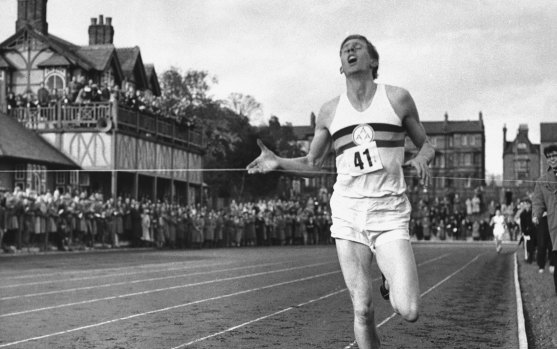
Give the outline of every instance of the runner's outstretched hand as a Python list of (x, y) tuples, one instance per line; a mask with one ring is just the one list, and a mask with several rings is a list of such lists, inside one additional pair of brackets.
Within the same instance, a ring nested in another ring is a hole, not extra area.
[(422, 156), (417, 156), (407, 161), (404, 165), (406, 167), (411, 166), (415, 168), (417, 172), (417, 174), (420, 179), (420, 185), (428, 186), (430, 182), (430, 170), (426, 159)]
[(278, 157), (270, 150), (266, 147), (260, 139), (258, 139), (257, 143), (261, 150), (261, 154), (252, 162), (247, 166), (248, 174), (265, 173), (275, 170), (279, 168)]

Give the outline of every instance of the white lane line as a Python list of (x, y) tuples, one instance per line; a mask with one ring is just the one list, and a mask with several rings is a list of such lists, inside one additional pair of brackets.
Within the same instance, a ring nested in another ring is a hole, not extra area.
[(8, 317), (43, 311), (68, 307), (79, 305), (88, 304), (96, 302), (105, 301), (149, 294), (153, 293), (166, 291), (189, 287), (205, 285), (218, 282), (228, 281), (271, 274), (276, 273), (296, 270), (330, 264), (337, 264), (336, 260), (335, 262), (316, 263), (308, 265), (262, 272), (238, 276), (223, 278), (200, 282), (155, 289), (131, 293), (88, 300), (45, 307), (10, 313), (0, 314), (0, 318)]
[[(22, 298), (27, 298), (39, 296), (72, 292), (117, 286), (164, 280), (182, 278), (192, 276), (210, 274), (222, 272), (235, 271), (233, 270), (251, 269), (261, 267), (273, 266), (275, 265), (284, 264), (284, 262), (280, 263), (272, 263), (248, 266), (224, 269), (213, 270), (209, 271), (185, 274), (173, 275), (162, 277), (143, 279), (119, 282), (116, 283), (100, 284), (75, 288), (57, 290), (35, 293), (1, 297), (0, 301), (12, 300)], [(164, 271), (173, 270), (181, 270), (179, 269), (168, 269)]]
[(431, 292), (450, 279), (454, 276), (462, 271), (477, 260), (479, 259), (479, 257), (483, 254), (479, 254), (470, 261), (463, 266), (436, 284), (434, 285), (424, 292), (421, 295), (422, 298), (426, 295)]
[[(0, 289), (14, 288), (19, 287), (40, 285), (56, 283), (63, 282), (69, 282), (89, 280), (96, 279), (116, 277), (126, 276), (130, 276), (140, 274), (152, 273), (168, 271), (184, 270), (202, 267), (200, 266), (182, 266), (184, 267), (169, 268), (150, 270), (119, 273), (107, 274), (88, 276), (79, 277), (63, 279), (56, 279), (41, 281), (22, 283), (18, 284), (6, 285), (0, 286)], [(204, 267), (209, 267), (220, 266), (226, 263), (217, 263), (203, 266)]]
[[(445, 278), (427, 290), (420, 295), (421, 299), (422, 298), (426, 295), (457, 274), (466, 268), (471, 264), (477, 260), (481, 255), (482, 254), (480, 254), (467, 263), (462, 267)], [(396, 317), (397, 313), (393, 313), (388, 317), (386, 318), (377, 325), (377, 328), (379, 328), (391, 320), (395, 317)], [(342, 349), (352, 349), (357, 344), (356, 341), (354, 341)]]
[[(193, 262), (198, 262), (196, 259), (191, 261), (175, 262), (146, 264), (125, 266), (120, 267), (98, 268), (86, 270), (77, 270), (61, 271), (49, 273), (45, 273), (29, 274), (8, 276), (4, 276), (0, 274), (0, 279), (3, 281), (10, 280), (25, 279), (41, 277), (59, 276), (66, 275), (73, 275), (71, 274), (81, 275), (84, 273), (89, 273), (102, 272), (122, 270), (129, 269), (137, 269), (158, 268), (175, 265), (183, 265), (187, 263), (190, 264)], [(206, 266), (202, 264), (201, 267)], [(220, 265), (225, 263), (219, 263)]]
[(259, 321), (269, 318), (273, 316), (281, 314), (294, 309), (302, 307), (311, 303), (316, 302), (346, 291), (348, 289), (344, 288), (344, 289), (339, 290), (317, 298), (299, 304), (295, 306), (292, 306), (258, 318), (224, 330), (189, 342), (176, 346), (171, 349), (177, 349), (189, 346), (207, 339), (221, 335), (252, 324)]
[[(191, 345), (199, 342), (237, 329), (254, 323), (285, 312), (293, 309), (299, 307), (321, 300), (345, 291), (348, 290), (345, 288), (340, 290), (312, 300), (300, 304), (295, 307), (290, 307), (283, 309), (271, 314), (266, 315), (233, 327), (227, 329), (219, 332), (215, 333), (209, 335), (178, 346), (172, 349), (180, 348)], [(421, 263), (417, 266), (422, 266), (428, 264), (443, 258), (447, 257), (449, 255), (448, 253)], [(375, 278), (371, 282), (380, 280), (380, 278)]]
[(515, 251), (514, 266), (514, 278), (516, 299), (517, 311), (518, 338), (519, 342), (519, 349), (527, 349), (528, 345), (525, 322), (523, 306), (520, 286), (518, 274), (518, 257)]
[(122, 321), (171, 310), (185, 307), (193, 305), (222, 299), (249, 293), (282, 286), (289, 284), (305, 281), (340, 273), (340, 269), (335, 271), (328, 272), (288, 281), (278, 283), (232, 293), (224, 295), (207, 298), (200, 300), (172, 306), (141, 313), (131, 315), (119, 318), (92, 324), (44, 335), (20, 340), (8, 343), (0, 344), (0, 348), (11, 346), (52, 337), (65, 334), (97, 327)]

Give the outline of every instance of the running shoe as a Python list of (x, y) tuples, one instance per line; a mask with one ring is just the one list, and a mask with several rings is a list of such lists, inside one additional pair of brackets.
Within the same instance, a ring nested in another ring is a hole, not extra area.
[(382, 283), (380, 286), (380, 291), (381, 295), (384, 300), (389, 300), (389, 293), (390, 295), (389, 289), (387, 289), (385, 285), (386, 279), (384, 275), (382, 273), (381, 275), (382, 279)]

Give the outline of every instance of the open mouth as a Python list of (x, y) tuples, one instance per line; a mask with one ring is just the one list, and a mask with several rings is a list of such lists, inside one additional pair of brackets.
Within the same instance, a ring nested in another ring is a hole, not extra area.
[(358, 59), (354, 56), (352, 55), (348, 57), (347, 62), (350, 64), (352, 64), (356, 62), (357, 60)]

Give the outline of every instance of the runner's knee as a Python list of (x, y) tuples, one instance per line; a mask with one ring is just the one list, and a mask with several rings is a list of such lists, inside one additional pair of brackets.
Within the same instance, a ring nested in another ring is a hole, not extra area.
[(355, 300), (354, 305), (354, 312), (355, 320), (359, 323), (369, 323), (373, 321), (374, 317), (374, 310), (371, 301), (367, 302), (356, 302)]
[(404, 306), (405, 307), (396, 308), (395, 311), (403, 317), (406, 321), (410, 322), (414, 322), (418, 320), (419, 316), (419, 305), (417, 301), (413, 302), (408, 302), (410, 303)]

